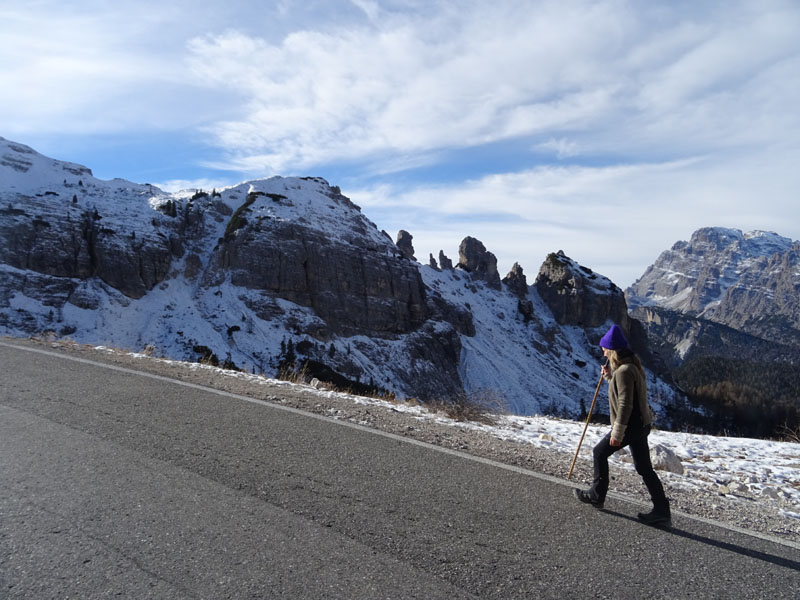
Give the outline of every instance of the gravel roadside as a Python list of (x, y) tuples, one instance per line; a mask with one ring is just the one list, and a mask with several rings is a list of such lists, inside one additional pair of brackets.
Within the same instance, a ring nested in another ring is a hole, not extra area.
[[(441, 423), (433, 419), (421, 419), (411, 414), (394, 409), (390, 403), (365, 404), (346, 394), (320, 394), (316, 389), (306, 385), (291, 386), (263, 378), (243, 377), (214, 368), (201, 367), (196, 364), (159, 359), (138, 354), (62, 341), (1, 338), (8, 343), (66, 353), (70, 355), (184, 381), (351, 422), (409, 438), (564, 479), (573, 456), (558, 451), (501, 439), (488, 432)], [(782, 516), (778, 508), (747, 497), (725, 495), (706, 490), (694, 491), (671, 487), (665, 482), (674, 511), (708, 519), (795, 543), (800, 542), (800, 520)], [(648, 503), (648, 497), (639, 477), (635, 472), (612, 467), (611, 493)], [(586, 485), (591, 479), (591, 463), (581, 458), (576, 464), (572, 479), (576, 486)]]

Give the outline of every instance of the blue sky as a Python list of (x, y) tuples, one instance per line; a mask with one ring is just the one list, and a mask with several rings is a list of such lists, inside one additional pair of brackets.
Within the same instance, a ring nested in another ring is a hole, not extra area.
[(0, 136), (24, 143), (49, 156), (86, 165), (101, 179), (118, 177), (171, 189), (221, 186), (273, 175), (319, 175), (341, 188), (382, 229), (394, 236), (401, 227), (411, 232), (419, 261), (441, 251), (457, 260), (459, 243), (467, 234), (479, 239), (497, 256), (501, 277), (518, 261), (532, 282), (547, 253), (560, 250), (625, 288), (663, 251), (704, 225), (769, 230), (800, 240), (800, 35), (800, 3), (793, 1), (504, 1), (249, 1), (7, 0), (0, 4)]

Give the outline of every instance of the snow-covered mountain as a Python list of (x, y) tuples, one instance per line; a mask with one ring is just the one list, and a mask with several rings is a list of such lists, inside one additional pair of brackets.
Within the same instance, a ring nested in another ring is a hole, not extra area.
[(709, 227), (694, 232), (689, 241), (678, 241), (671, 249), (664, 252), (628, 290), (628, 300), (632, 307), (638, 305), (656, 305), (701, 317), (713, 315), (724, 301), (727, 292), (741, 283), (742, 279), (754, 271), (763, 271), (764, 261), (773, 255), (791, 252), (793, 241), (772, 232), (756, 231), (745, 233), (737, 229)]
[[(535, 285), (529, 285), (519, 265), (500, 283), (494, 256), (475, 239), (464, 239), (455, 268), (444, 254), (424, 267), (411, 258), (410, 236), (399, 248), (385, 232), (379, 231), (339, 189), (318, 178), (274, 178), (246, 182), (226, 189), (169, 194), (149, 184), (99, 180), (85, 167), (48, 158), (23, 145), (0, 138), (0, 334), (21, 336), (48, 331), (83, 342), (139, 351), (149, 346), (153, 352), (181, 360), (217, 360), (247, 371), (270, 374), (296, 357), (315, 374), (357, 387), (387, 390), (400, 396), (442, 400), (465, 394), (495, 397), (516, 414), (552, 412), (577, 416), (596, 386), (600, 356), (596, 343), (612, 320), (623, 323), (637, 343), (645, 343), (626, 310), (622, 291), (605, 278), (559, 254), (547, 256)], [(655, 406), (662, 410), (675, 400), (676, 391), (651, 373), (651, 390)]]
[[(771, 232), (757, 231), (745, 233), (739, 230), (715, 227), (697, 230), (688, 242), (680, 241), (664, 252), (626, 292), (626, 298), (635, 315), (646, 322), (664, 322), (664, 310), (680, 314), (682, 324), (672, 328), (682, 330), (684, 335), (679, 339), (672, 335), (681, 356), (685, 355), (694, 343), (701, 323), (718, 324), (770, 343), (800, 348), (800, 243)], [(697, 320), (698, 326), (686, 327), (687, 319)]]

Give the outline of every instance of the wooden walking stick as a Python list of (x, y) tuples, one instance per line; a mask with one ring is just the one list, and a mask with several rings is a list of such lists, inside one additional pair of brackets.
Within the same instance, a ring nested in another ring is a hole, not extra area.
[(601, 369), (601, 375), (596, 388), (588, 413), (585, 425), (574, 457), (568, 474), (568, 480), (570, 479), (578, 457), (578, 454), (588, 427), (593, 410), (595, 405), (596, 399), (603, 381), (603, 375)]

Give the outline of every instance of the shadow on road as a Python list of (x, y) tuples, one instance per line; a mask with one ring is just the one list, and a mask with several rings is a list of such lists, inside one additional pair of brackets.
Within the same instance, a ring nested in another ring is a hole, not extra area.
[[(673, 526), (671, 529), (659, 529), (665, 533), (675, 535), (693, 541), (701, 543), (752, 558), (790, 569), (800, 572), (800, 562), (789, 559), (720, 540), (718, 540), (680, 529)], [(641, 524), (637, 518), (611, 510), (603, 509), (606, 513)]]

